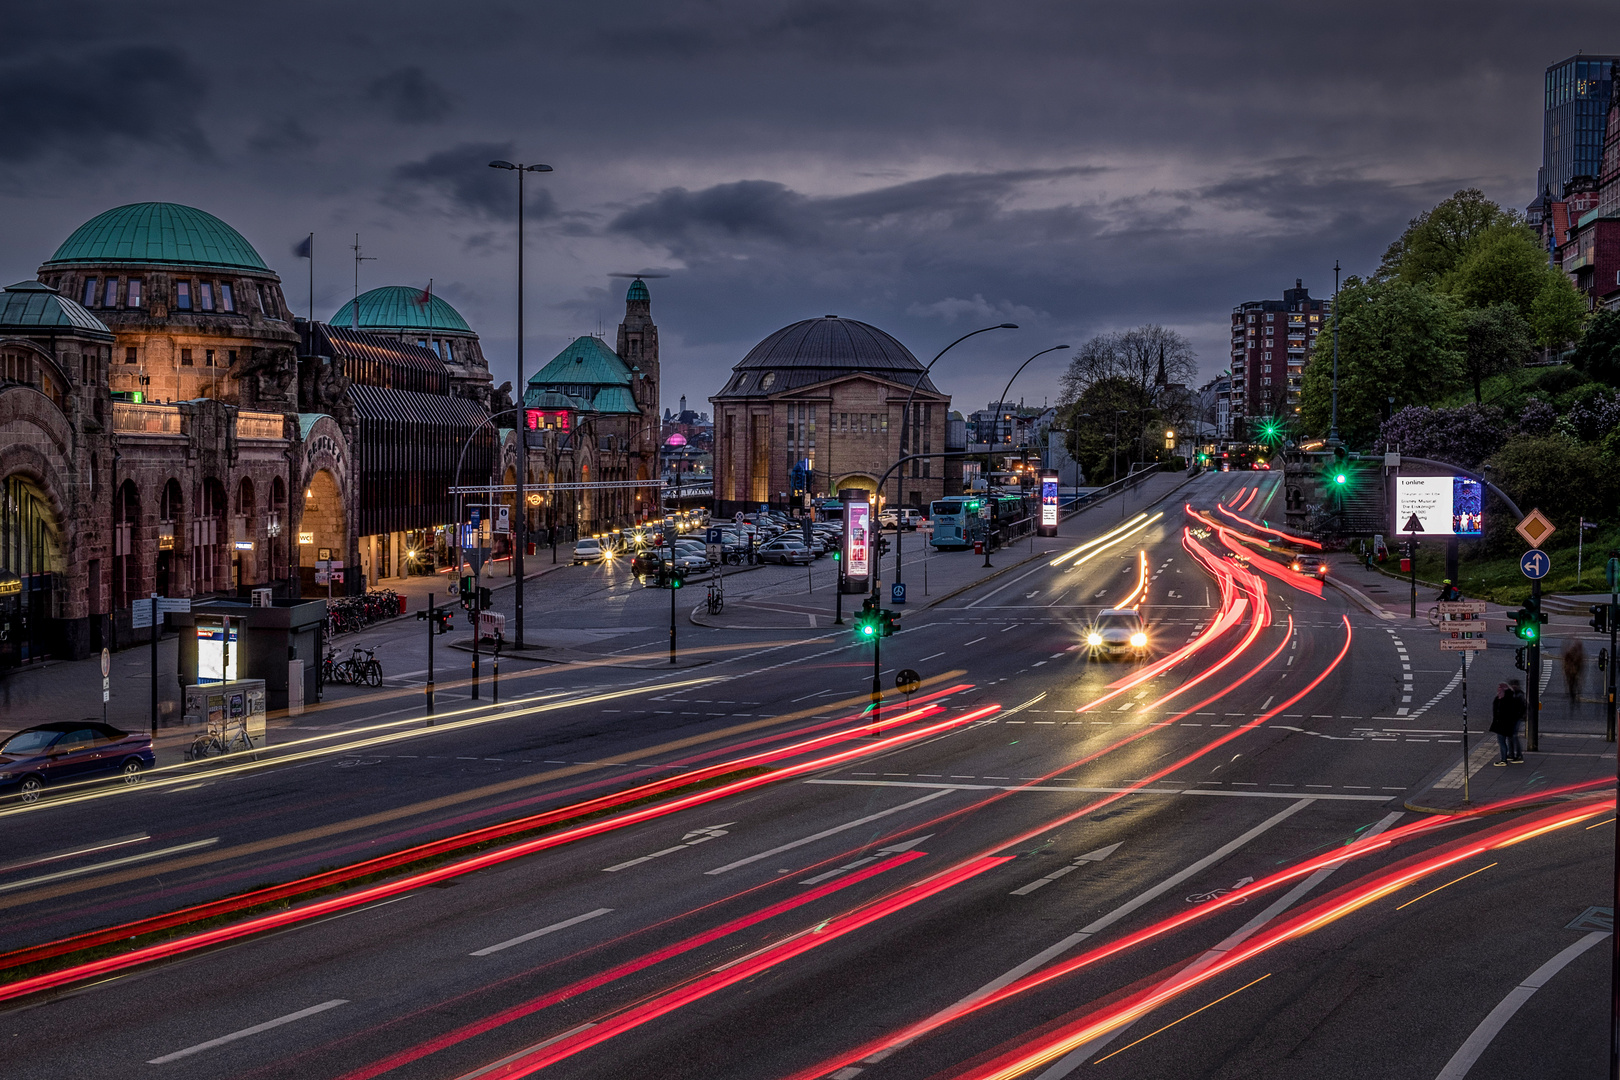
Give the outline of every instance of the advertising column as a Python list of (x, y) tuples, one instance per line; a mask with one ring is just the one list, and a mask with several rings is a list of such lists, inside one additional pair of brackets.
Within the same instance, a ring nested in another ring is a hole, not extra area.
[(1041, 499), (1038, 535), (1045, 537), (1055, 537), (1058, 533), (1059, 476), (1055, 474), (1042, 474), (1041, 479)]
[(857, 594), (869, 591), (871, 570), (871, 533), (872, 517), (868, 491), (864, 489), (843, 489), (839, 493), (843, 508), (844, 527), (842, 541), (842, 561), (843, 571), (841, 588), (844, 593)]

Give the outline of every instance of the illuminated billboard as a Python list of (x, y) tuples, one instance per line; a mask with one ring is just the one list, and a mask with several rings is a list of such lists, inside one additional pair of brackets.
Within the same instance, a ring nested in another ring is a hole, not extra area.
[[(1481, 536), (1483, 522), (1483, 487), (1480, 482), (1463, 477), (1449, 476), (1397, 476), (1396, 481), (1393, 533), (1424, 536)], [(1418, 527), (1415, 531), (1409, 527), (1415, 515)]]
[(1055, 528), (1058, 523), (1059, 479), (1054, 475), (1042, 476), (1041, 485), (1041, 515), (1040, 522), (1043, 527)]
[(871, 508), (869, 503), (864, 501), (851, 501), (845, 505), (846, 518), (844, 534), (846, 548), (845, 553), (846, 577), (853, 579), (864, 579), (870, 576), (870, 534)]

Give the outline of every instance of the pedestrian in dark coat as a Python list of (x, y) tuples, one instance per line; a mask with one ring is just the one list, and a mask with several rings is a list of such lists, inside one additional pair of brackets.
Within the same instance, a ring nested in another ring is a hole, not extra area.
[(1525, 713), (1525, 702), (1515, 679), (1512, 686), (1506, 683), (1499, 684), (1498, 691), (1492, 703), (1491, 732), (1497, 736), (1501, 757), (1495, 764), (1499, 766), (1523, 762), (1522, 747), (1518, 733), (1518, 725)]

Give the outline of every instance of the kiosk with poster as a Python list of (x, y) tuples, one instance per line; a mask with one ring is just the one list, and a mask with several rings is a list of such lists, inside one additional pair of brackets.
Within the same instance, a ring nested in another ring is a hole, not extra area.
[(859, 594), (871, 589), (871, 505), (868, 491), (864, 489), (846, 488), (839, 492), (844, 521), (841, 558), (841, 591), (848, 594)]
[(1055, 474), (1042, 474), (1041, 479), (1041, 497), (1038, 535), (1045, 537), (1054, 537), (1058, 534), (1059, 514), (1059, 476)]
[(238, 727), (243, 726), (256, 748), (266, 745), (265, 681), (261, 679), (245, 679), (236, 681), (203, 683), (184, 687), (184, 719), (187, 726), (203, 727), (221, 734), (228, 741)]

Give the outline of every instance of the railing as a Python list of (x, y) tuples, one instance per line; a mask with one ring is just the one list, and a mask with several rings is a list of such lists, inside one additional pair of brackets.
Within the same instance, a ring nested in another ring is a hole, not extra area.
[(241, 411), (237, 416), (237, 435), (239, 439), (283, 440), (284, 436), (284, 420), (282, 414)]
[(138, 404), (114, 401), (113, 406), (113, 428), (115, 432), (126, 434), (181, 434), (181, 416), (178, 407), (172, 406)]

